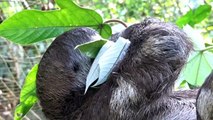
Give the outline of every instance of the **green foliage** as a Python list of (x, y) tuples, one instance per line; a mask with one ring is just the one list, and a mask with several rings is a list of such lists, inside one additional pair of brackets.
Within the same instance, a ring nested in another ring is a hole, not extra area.
[(205, 46), (205, 42), (199, 32), (195, 30), (189, 26), (185, 26), (183, 29), (188, 35), (191, 39), (192, 42), (194, 46), (195, 51), (192, 53), (188, 60), (188, 62), (184, 70), (183, 71), (184, 79), (191, 85), (198, 87), (196, 86), (201, 86), (205, 80), (206, 78), (213, 69), (213, 53), (209, 51), (213, 50), (213, 46), (209, 45), (208, 47)]
[(201, 86), (204, 82), (206, 78), (211, 72), (213, 69), (213, 54), (207, 51), (203, 50), (195, 52), (193, 56), (190, 59), (184, 70), (184, 75), (187, 82), (194, 86)]
[(125, 21), (129, 23), (134, 23), (134, 22), (143, 20), (146, 17), (155, 17), (165, 20), (163, 21), (168, 21), (173, 22), (181, 15), (182, 9), (180, 9), (178, 8), (184, 6), (182, 2), (178, 2), (177, 0), (74, 0), (76, 1), (83, 6), (89, 6), (102, 12), (99, 13), (102, 13), (103, 17), (107, 19), (113, 19), (111, 18), (118, 19)]
[(108, 38), (111, 34), (111, 29), (109, 25), (105, 24), (103, 24), (103, 20), (99, 14), (92, 10), (79, 7), (70, 0), (56, 0), (56, 2), (61, 9), (59, 10), (54, 10), (45, 12), (36, 10), (25, 10), (16, 14), (13, 16), (4, 21), (0, 26), (0, 36), (2, 36), (12, 41), (13, 42), (21, 44), (28, 44), (40, 41), (49, 38), (55, 37), (59, 35), (68, 30), (78, 27), (91, 27), (97, 30), (103, 38)]
[(75, 49), (78, 49), (87, 56), (91, 58), (95, 58), (97, 55), (102, 46), (108, 41), (106, 40), (95, 40), (97, 41), (87, 42), (87, 43), (76, 46)]
[(36, 95), (36, 76), (38, 68), (38, 64), (36, 64), (31, 70), (28, 74), (26, 78), (25, 83), (21, 91), (20, 96), (20, 104), (16, 107), (14, 118), (16, 120), (21, 120), (27, 113), (31, 108), (37, 101), (38, 99)]
[(195, 24), (199, 23), (210, 15), (211, 11), (211, 6), (206, 4), (207, 5), (201, 5), (197, 8), (189, 11), (184, 15), (177, 20), (176, 23), (179, 27), (183, 27), (184, 25), (188, 24), (193, 27)]

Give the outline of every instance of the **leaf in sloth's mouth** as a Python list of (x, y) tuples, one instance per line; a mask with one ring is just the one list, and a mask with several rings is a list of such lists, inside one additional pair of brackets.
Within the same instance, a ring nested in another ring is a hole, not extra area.
[[(81, 52), (86, 54), (87, 55), (89, 54), (89, 57), (91, 57), (90, 55), (95, 53), (88, 53), (89, 52), (94, 52), (98, 50), (94, 50), (94, 48), (98, 49), (99, 51), (91, 67), (87, 76), (86, 83), (85, 93), (86, 93), (89, 87), (95, 87), (99, 85), (104, 83), (107, 79), (111, 73), (112, 71), (119, 62), (120, 61), (123, 59), (130, 44), (130, 41), (121, 37), (119, 37), (117, 41), (115, 43), (111, 41), (107, 41), (101, 48), (101, 49), (98, 47), (93, 47), (93, 50), (92, 51), (88, 49), (91, 49), (91, 45), (87, 43), (80, 45), (78, 45), (78, 49), (79, 47), (81, 51), (82, 49), (80, 48), (85, 48)], [(100, 41), (93, 41), (95, 42), (90, 43), (94, 45), (101, 44), (103, 43)], [(83, 46), (85, 47), (82, 47)]]

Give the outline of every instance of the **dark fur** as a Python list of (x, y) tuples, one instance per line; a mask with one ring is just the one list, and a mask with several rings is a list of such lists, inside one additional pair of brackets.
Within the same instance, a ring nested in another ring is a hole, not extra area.
[(64, 120), (68, 119), (68, 115), (76, 111), (88, 98), (93, 96), (95, 93), (92, 92), (95, 90), (89, 90), (87, 95), (84, 95), (85, 81), (86, 76), (92, 62), (93, 61), (81, 54), (79, 50), (74, 50), (74, 47), (79, 44), (87, 42), (92, 40), (91, 36), (98, 34), (93, 30), (85, 28), (80, 28), (65, 33), (57, 38), (56, 39), (47, 50), (44, 55), (39, 65), (39, 68), (37, 76), (37, 94), (40, 100), (40, 103), (46, 116), (51, 119), (59, 119)]
[(206, 80), (205, 83), (204, 83), (199, 91), (197, 99), (197, 114), (198, 120), (213, 120), (213, 70)]
[(192, 48), (192, 44), (188, 39), (185, 33), (172, 24), (159, 21), (159, 20), (150, 18), (141, 23), (132, 25), (119, 35), (130, 40), (131, 44), (125, 57), (115, 71), (111, 75), (106, 83), (105, 83), (96, 89), (90, 89), (85, 96), (84, 93), (86, 76), (93, 61), (81, 54), (78, 50), (74, 50), (74, 47), (79, 44), (94, 40), (89, 36), (96, 34), (96, 31), (86, 28), (78, 28), (65, 33), (57, 38), (48, 49), (44, 55), (40, 63), (37, 78), (37, 94), (40, 100), (41, 105), (45, 114), (49, 119), (54, 120), (58, 119), (65, 120), (191, 120), (196, 119), (196, 110), (194, 102), (188, 101), (188, 99), (180, 96), (172, 92), (172, 87), (187, 59), (189, 53)]

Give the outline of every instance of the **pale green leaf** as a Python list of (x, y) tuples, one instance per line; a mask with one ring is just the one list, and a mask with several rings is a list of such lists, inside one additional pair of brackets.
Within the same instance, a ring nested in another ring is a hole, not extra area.
[(105, 82), (110, 74), (111, 74), (112, 71), (118, 64), (123, 58), (125, 55), (128, 48), (130, 44), (130, 41), (121, 37), (120, 36), (113, 46), (108, 49), (101, 57), (99, 61), (100, 71), (99, 77), (97, 81), (93, 86), (97, 86)]
[[(110, 74), (111, 74), (112, 70), (114, 69), (116, 65), (118, 65), (121, 60), (122, 60), (125, 55), (128, 48), (130, 44), (130, 41), (125, 39), (121, 37), (113, 44), (109, 42), (111, 41), (108, 41), (101, 49), (94, 61), (87, 77), (86, 83), (86, 87), (85, 92), (86, 94), (86, 92), (90, 86), (95, 87), (105, 82)], [(94, 85), (91, 84), (95, 83), (94, 84)]]
[(188, 83), (190, 83), (192, 85), (197, 86), (201, 86), (205, 80), (206, 78), (210, 73), (213, 69), (213, 53), (206, 51), (198, 51), (194, 53), (193, 58), (192, 56), (184, 69), (183, 74), (184, 72), (184, 77)]
[(104, 53), (112, 46), (113, 46), (114, 42), (110, 41), (107, 41), (107, 43), (103, 45), (103, 46), (98, 53), (91, 67), (87, 76), (86, 83), (85, 94), (91, 84), (93, 83), (98, 79), (100, 70), (99, 64), (99, 60)]

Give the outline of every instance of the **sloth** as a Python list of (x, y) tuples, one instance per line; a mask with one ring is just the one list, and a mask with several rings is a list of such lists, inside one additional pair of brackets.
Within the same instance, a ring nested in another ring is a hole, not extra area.
[[(77, 28), (66, 32), (55, 39), (44, 54), (39, 64), (36, 86), (37, 86), (37, 94), (44, 113), (47, 118), (51, 120), (192, 120), (197, 119), (195, 102), (196, 98), (196, 92), (189, 93), (192, 97), (183, 96), (184, 92), (180, 92), (178, 93), (173, 91), (173, 86), (187, 60), (189, 53), (193, 48), (192, 44), (186, 34), (172, 23), (166, 23), (154, 18), (148, 18), (141, 22), (130, 26), (116, 36), (112, 37), (111, 41), (116, 41), (119, 36), (130, 40), (131, 43), (126, 54), (110, 75), (105, 83), (96, 88), (89, 88), (86, 94), (84, 94), (87, 75), (94, 59), (89, 58), (76, 49), (74, 49), (77, 45), (92, 41), (99, 36), (95, 30), (88, 28)], [(200, 118), (204, 119), (202, 114)], [(202, 94), (202, 89), (200, 93)]]
[(213, 120), (213, 70), (210, 75), (207, 78), (205, 82), (202, 86), (198, 93), (197, 100), (197, 105), (196, 103), (197, 111), (197, 119), (200, 120)]

